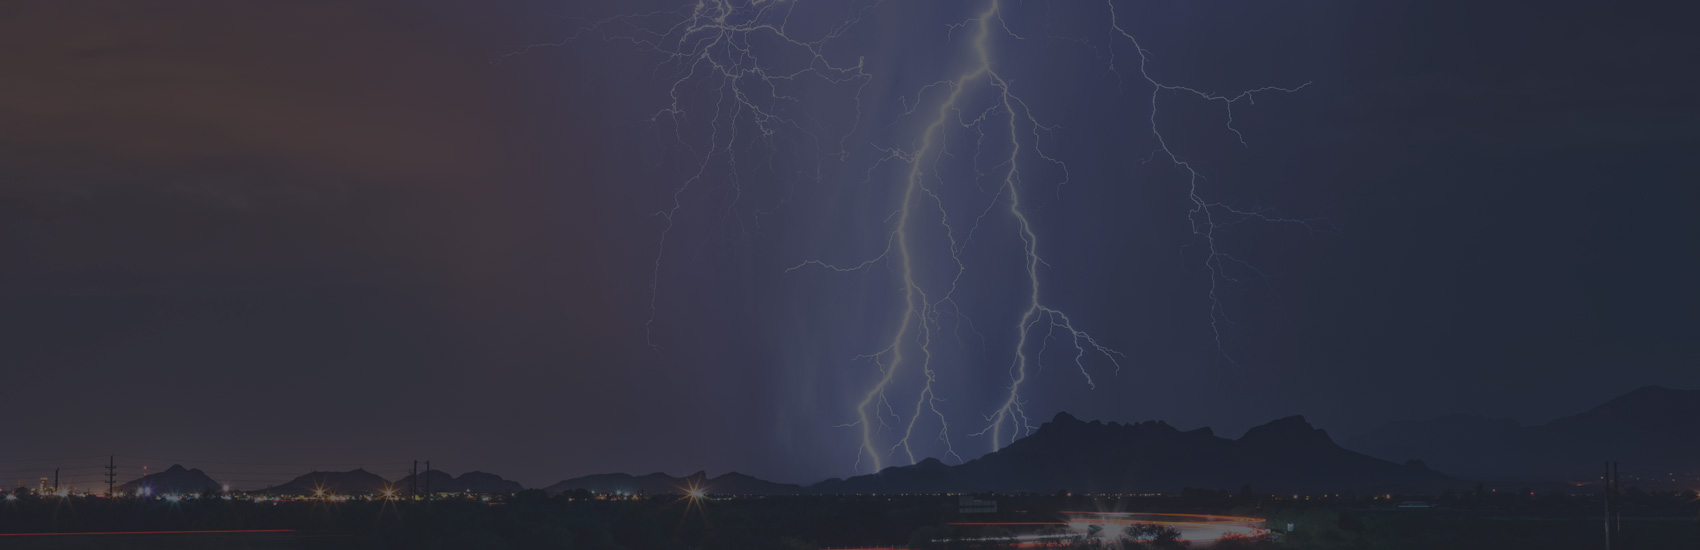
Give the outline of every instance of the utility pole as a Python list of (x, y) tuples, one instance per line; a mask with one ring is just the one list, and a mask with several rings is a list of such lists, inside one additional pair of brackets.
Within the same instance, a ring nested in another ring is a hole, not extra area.
[(430, 461), (426, 460), (425, 496), (426, 500), (430, 500), (432, 495), (430, 485), (431, 487), (431, 470)]
[(412, 473), (410, 477), (410, 487), (409, 494), (410, 498), (417, 499), (418, 495), (418, 460), (413, 460)]
[(1605, 515), (1604, 520), (1606, 535), (1606, 550), (1622, 550), (1620, 511), (1621, 505), (1620, 500), (1618, 466), (1615, 462), (1607, 461), (1604, 478), (1605, 482), (1604, 498), (1605, 502)]
[(1612, 464), (1612, 490), (1614, 506), (1612, 520), (1613, 539), (1619, 550), (1623, 547), (1621, 524), (1621, 511), (1622, 505), (1621, 484), (1619, 474), (1619, 465), (1615, 460)]
[(116, 469), (114, 457), (109, 454), (109, 463), (106, 467), (107, 471), (106, 477), (107, 477), (108, 488), (107, 497), (112, 497), (115, 478), (115, 471)]
[(1610, 461), (1605, 462), (1605, 472), (1602, 478), (1604, 481), (1604, 488), (1603, 493), (1605, 506), (1604, 508), (1605, 546), (1606, 550), (1613, 550), (1615, 547), (1612, 535), (1611, 514), (1612, 510), (1611, 487), (1611, 476), (1610, 478), (1611, 468)]

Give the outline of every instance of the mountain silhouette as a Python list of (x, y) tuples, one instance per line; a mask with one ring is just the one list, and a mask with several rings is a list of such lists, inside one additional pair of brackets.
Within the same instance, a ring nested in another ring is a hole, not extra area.
[(808, 488), (813, 492), (848, 493), (953, 492), (1050, 492), (1064, 489), (1077, 492), (1174, 492), (1184, 488), (1233, 489), (1248, 484), (1265, 491), (1388, 491), (1422, 489), (1454, 484), (1454, 480), (1418, 465), (1403, 466), (1341, 448), (1324, 432), (1295, 415), (1253, 428), (1237, 440), (1216, 437), (1208, 427), (1184, 432), (1158, 420), (1131, 424), (1085, 422), (1061, 412), (1034, 433), (1002, 449), (955, 467), (930, 459), (911, 466), (888, 468), (878, 473), (822, 482)]
[(1247, 484), (1271, 492), (1421, 490), (1460, 483), (1419, 464), (1400, 465), (1341, 448), (1325, 433), (1296, 415), (1253, 428), (1237, 441), (1215, 436), (1208, 427), (1184, 432), (1158, 420), (1132, 424), (1085, 422), (1062, 412), (1029, 436), (975, 460), (951, 467), (931, 457), (909, 466), (892, 467), (873, 474), (823, 481), (806, 487), (768, 482), (734, 473), (711, 479), (701, 472), (680, 478), (657, 473), (643, 476), (604, 474), (570, 479), (548, 487), (550, 493), (579, 488), (601, 493), (679, 494), (695, 483), (713, 493), (740, 494), (828, 494), (1057, 491), (1096, 492), (1173, 492), (1184, 488), (1237, 489)]
[[(441, 471), (433, 470), (420, 473), (417, 488), (418, 494), (423, 494), (428, 490), (432, 493), (473, 493), (506, 494), (517, 492), (524, 488), (517, 482), (505, 479), (495, 474), (477, 471), (465, 472), (457, 478)], [(413, 475), (409, 474), (393, 483), (399, 494), (404, 494), (412, 487)]]
[(119, 486), (117, 491), (133, 494), (144, 488), (154, 495), (200, 493), (207, 490), (221, 491), (223, 486), (198, 469), (187, 469), (180, 465), (174, 464), (166, 470), (147, 475)]
[(1700, 390), (1677, 390), (1646, 385), (1582, 413), (1534, 426), (1522, 426), (1515, 422), (1465, 415), (1453, 415), (1422, 421), (1397, 422), (1345, 441), (1347, 447), (1375, 456), (1392, 459), (1420, 459), (1442, 471), (1468, 477), (1495, 480), (1583, 481), (1595, 478), (1606, 460), (1619, 461), (1625, 469), (1641, 472), (1693, 472), (1693, 457), (1700, 454)]
[(281, 495), (297, 495), (310, 496), (320, 493), (336, 495), (381, 494), (385, 491), (397, 489), (395, 485), (379, 476), (361, 469), (345, 472), (313, 472), (303, 475), (283, 484), (252, 492)]

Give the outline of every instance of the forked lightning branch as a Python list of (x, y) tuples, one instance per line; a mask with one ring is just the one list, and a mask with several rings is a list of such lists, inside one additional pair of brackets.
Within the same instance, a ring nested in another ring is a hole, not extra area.
[[(816, 166), (826, 159), (869, 158), (868, 165), (842, 168), (864, 175), (857, 184), (889, 196), (889, 208), (867, 214), (883, 232), (883, 249), (871, 257), (844, 258), (827, 255), (800, 259), (787, 271), (797, 277), (866, 273), (894, 277), (894, 292), (881, 298), (896, 306), (881, 342), (845, 365), (873, 365), (868, 381), (841, 425), (859, 440), (855, 469), (878, 471), (898, 459), (913, 465), (928, 452), (917, 444), (931, 439), (946, 459), (963, 460), (956, 450), (960, 437), (978, 438), (992, 451), (1034, 430), (1023, 394), (1044, 357), (1058, 346), (1087, 387), (1096, 387), (1095, 377), (1119, 373), (1128, 357), (1116, 347), (1117, 338), (1095, 333), (1046, 300), (1046, 232), (1033, 219), (1031, 194), (1035, 188), (1055, 189), (1068, 181), (1069, 161), (1093, 153), (1050, 150), (1047, 141), (1059, 129), (1047, 119), (1045, 105), (1030, 104), (1020, 91), (1021, 80), (1008, 77), (1003, 54), (1050, 37), (1017, 33), (1028, 26), (1008, 15), (1004, 0), (963, 3), (961, 18), (937, 29), (949, 48), (928, 54), (947, 57), (954, 70), (903, 94), (901, 112), (881, 113), (863, 109), (869, 83), (882, 76), (861, 56), (845, 55), (847, 34), (866, 24), (875, 10), (919, 10), (923, 3), (879, 2), (842, 7), (842, 19), (823, 25), (798, 22), (828, 10), (799, 10), (807, 1), (702, 1), (676, 10), (625, 14), (584, 25), (568, 39), (625, 42), (655, 55), (671, 101), (658, 107), (651, 119), (695, 155), (694, 170), (672, 184), (669, 202), (655, 213), (662, 222), (652, 260), (646, 342), (659, 347), (654, 327), (657, 303), (667, 295), (661, 284), (679, 214), (689, 209), (734, 209), (743, 179), (736, 170), (747, 151), (741, 144), (804, 140), (823, 145)], [(1229, 358), (1221, 325), (1229, 321), (1217, 285), (1230, 281), (1229, 266), (1243, 263), (1218, 245), (1219, 229), (1246, 221), (1311, 225), (1319, 220), (1282, 218), (1212, 199), (1200, 169), (1164, 135), (1164, 101), (1194, 101), (1220, 105), (1227, 115), (1225, 131), (1246, 142), (1233, 123), (1234, 110), (1264, 94), (1297, 92), (1309, 84), (1273, 85), (1231, 93), (1215, 93), (1162, 80), (1150, 67), (1151, 55), (1128, 29), (1132, 6), (1109, 1), (1096, 8), (1108, 43), (1107, 69), (1129, 84), (1122, 97), (1149, 104), (1148, 116), (1127, 122), (1147, 126), (1158, 150), (1125, 154), (1165, 160), (1181, 171), (1177, 182), (1092, 182), (1119, 185), (1183, 185), (1189, 202), (1190, 231), (1207, 252), (1203, 261), (1210, 281), (1199, 307), (1207, 308), (1218, 351)], [(952, 411), (946, 396), (970, 385), (942, 378), (936, 352), (948, 327), (966, 322), (994, 345), (1004, 345), (1009, 361), (1001, 367), (954, 370), (1003, 380), (990, 410)], [(978, 274), (962, 258), (970, 242), (1017, 257), (1024, 286), (1008, 319), (966, 319), (960, 301), (1010, 298), (965, 296), (962, 282)], [(854, 123), (822, 136), (820, 124), (796, 114), (811, 98), (785, 91), (806, 84), (847, 87), (849, 104), (828, 106), (855, 115)], [(963, 157), (974, 158), (974, 177), (995, 182), (990, 193), (958, 198), (946, 190), (952, 176), (939, 166)], [(857, 130), (875, 127), (914, 129), (887, 143), (856, 144)], [(730, 187), (727, 203), (692, 204), (692, 189), (706, 185)], [(951, 218), (962, 200), (973, 201), (974, 217)], [(955, 434), (951, 420), (968, 414), (970, 428)], [(1070, 3), (1071, 10), (1098, 6)]]

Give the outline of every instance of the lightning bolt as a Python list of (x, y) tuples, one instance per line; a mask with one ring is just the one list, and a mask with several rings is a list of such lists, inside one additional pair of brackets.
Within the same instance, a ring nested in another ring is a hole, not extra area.
[[(1005, 0), (982, 0), (974, 15), (944, 28), (947, 43), (969, 34), (962, 50), (951, 55), (967, 62), (954, 73), (901, 97), (904, 109), (885, 126), (907, 136), (894, 145), (874, 145), (860, 185), (870, 189), (893, 188), (883, 247), (871, 257), (842, 264), (819, 258), (799, 261), (785, 272), (864, 273), (882, 267), (891, 272), (898, 300), (894, 324), (876, 351), (856, 357), (874, 364), (878, 374), (854, 406), (854, 419), (838, 426), (858, 432), (857, 472), (866, 460), (877, 473), (897, 454), (916, 464), (918, 437), (930, 433), (948, 458), (963, 461), (955, 449), (934, 347), (948, 330), (960, 341), (963, 326), (984, 344), (990, 341), (958, 304), (959, 287), (969, 271), (964, 257), (971, 243), (991, 231), (1013, 232), (1025, 282), (1018, 315), (999, 338), (1010, 338), (1007, 384), (974, 437), (986, 437), (992, 451), (1033, 431), (1022, 393), (1056, 341), (1073, 350), (1071, 362), (1089, 388), (1097, 388), (1089, 362), (1100, 360), (1118, 375), (1127, 356), (1081, 328), (1067, 313), (1047, 302), (1040, 277), (1051, 267), (1041, 253), (1042, 235), (1032, 222), (1025, 171), (1037, 162), (1061, 173), (1053, 185), (1069, 184), (1069, 165), (1043, 149), (1042, 138), (1057, 127), (1045, 124), (1000, 71), (994, 42), (1018, 44), (1029, 39), (1014, 32), (1005, 18)], [(650, 270), (645, 343), (658, 350), (655, 325), (669, 243), (681, 215), (708, 196), (721, 197), (720, 210), (743, 231), (767, 210), (740, 206), (747, 172), (765, 170), (771, 179), (784, 181), (771, 162), (789, 142), (775, 136), (801, 134), (814, 163), (811, 180), (820, 183), (828, 163), (849, 161), (851, 137), (862, 127), (862, 93), (873, 78), (860, 56), (852, 63), (832, 61), (826, 50), (882, 2), (848, 7), (843, 20), (808, 38), (793, 29), (798, 0), (704, 0), (673, 10), (631, 13), (589, 23), (561, 42), (530, 45), (510, 55), (585, 38), (625, 42), (661, 57), (654, 72), (667, 76), (669, 102), (650, 117), (652, 124), (671, 128), (673, 141), (693, 163), (672, 187), (668, 203), (654, 215), (662, 221)], [(1206, 297), (1217, 351), (1233, 362), (1224, 340), (1224, 326), (1230, 323), (1218, 286), (1235, 280), (1229, 267), (1257, 270), (1218, 245), (1218, 229), (1248, 221), (1299, 224), (1309, 228), (1324, 221), (1285, 218), (1208, 199), (1201, 172), (1170, 145), (1159, 124), (1160, 98), (1174, 95), (1223, 104), (1228, 129), (1242, 145), (1246, 138), (1234, 124), (1234, 108), (1266, 93), (1296, 93), (1311, 83), (1287, 87), (1267, 86), (1225, 95), (1167, 83), (1153, 76), (1149, 53), (1125, 26), (1113, 0), (1107, 0), (1110, 68), (1123, 84), (1131, 80), (1150, 89), (1147, 123), (1158, 147), (1148, 157), (1165, 159), (1184, 174), (1191, 207), (1187, 214), (1194, 241), (1208, 251), (1204, 263), (1211, 282)], [(847, 129), (816, 122), (802, 108), (801, 81), (855, 88), (850, 100), (855, 116)], [(944, 192), (953, 179), (995, 182), (984, 194), (991, 196), (970, 220), (951, 219), (955, 195)], [(965, 135), (973, 153), (971, 178), (948, 176), (940, 164), (957, 160), (951, 146), (955, 134)], [(949, 257), (945, 272), (933, 273), (925, 260), (944, 259), (928, 252), (925, 239), (943, 240)], [(1116, 55), (1118, 47), (1136, 52), (1137, 79), (1124, 76)], [(745, 147), (766, 151), (751, 164), (739, 158)], [(901, 391), (908, 402), (901, 413), (893, 400)], [(912, 380), (918, 388), (905, 392), (898, 384)], [(937, 432), (926, 432), (922, 422), (938, 424)], [(890, 177), (880, 172), (891, 167), (903, 171)]]
[[(834, 64), (821, 49), (854, 25), (873, 5), (851, 10), (842, 23), (816, 38), (800, 38), (788, 29), (797, 2), (704, 0), (676, 9), (617, 15), (588, 24), (561, 41), (528, 45), (503, 56), (508, 59), (544, 47), (560, 47), (571, 41), (590, 38), (628, 43), (660, 57), (655, 73), (671, 75), (668, 90), (669, 104), (651, 115), (650, 123), (671, 125), (675, 144), (697, 159), (695, 169), (673, 186), (667, 206), (651, 214), (663, 221), (650, 267), (648, 315), (644, 323), (646, 346), (659, 351), (655, 330), (664, 261), (677, 218), (686, 207), (688, 195), (709, 180), (723, 179), (724, 211), (743, 228), (746, 216), (739, 209), (743, 193), (737, 148), (747, 143), (740, 128), (753, 127), (757, 134), (749, 138), (776, 152), (775, 136), (782, 130), (794, 130), (808, 137), (819, 148), (824, 130), (788, 113), (792, 107), (805, 102), (784, 90), (810, 78), (833, 85), (854, 84), (858, 86), (855, 122), (860, 120), (859, 89), (870, 79), (859, 58), (855, 64)], [(707, 135), (696, 145), (685, 134), (693, 115), (688, 103), (698, 93), (711, 97)], [(805, 66), (782, 70), (753, 44), (763, 40), (781, 50), (770, 54), (777, 59), (799, 52), (808, 59)], [(843, 158), (848, 154), (843, 141), (855, 130), (854, 126), (843, 132), (836, 153), (813, 155), (819, 158)], [(754, 219), (767, 212), (753, 208), (749, 216)], [(813, 179), (820, 181), (821, 168), (817, 162)]]
[[(1163, 134), (1158, 123), (1159, 99), (1164, 92), (1173, 92), (1197, 97), (1206, 101), (1222, 103), (1227, 115), (1226, 127), (1242, 145), (1246, 145), (1244, 136), (1233, 124), (1233, 106), (1241, 101), (1254, 105), (1256, 94), (1269, 92), (1294, 93), (1310, 85), (1309, 81), (1293, 87), (1265, 86), (1228, 95), (1209, 92), (1186, 86), (1165, 83), (1152, 76), (1149, 68), (1150, 54), (1122, 24), (1113, 0), (1106, 0), (1110, 23), (1115, 35), (1132, 46), (1137, 55), (1137, 69), (1140, 79), (1152, 89), (1149, 98), (1149, 128), (1159, 147), (1150, 157), (1162, 156), (1186, 174), (1189, 200), (1193, 205), (1188, 214), (1192, 234), (1202, 242), (1207, 251), (1205, 264), (1210, 273), (1208, 295), (1212, 333), (1216, 346), (1222, 357), (1234, 361), (1223, 342), (1222, 324), (1231, 323), (1219, 294), (1219, 282), (1235, 280), (1228, 273), (1226, 265), (1230, 263), (1256, 270), (1254, 266), (1222, 251), (1218, 245), (1216, 231), (1222, 226), (1245, 221), (1258, 221), (1299, 225), (1312, 230), (1328, 221), (1323, 219), (1295, 219), (1271, 216), (1262, 211), (1238, 209), (1220, 202), (1208, 200), (1202, 196), (1199, 183), (1204, 178), (1194, 165), (1177, 154)], [(1120, 75), (1116, 65), (1115, 48), (1111, 46), (1111, 71)], [(1227, 217), (1230, 221), (1218, 221)]]
[[(813, 265), (838, 272), (863, 270), (885, 260), (893, 260), (902, 282), (903, 307), (888, 345), (873, 356), (885, 359), (881, 364), (882, 376), (856, 406), (857, 420), (849, 425), (861, 428), (861, 455), (871, 459), (875, 472), (883, 467), (882, 455), (876, 450), (875, 435), (886, 425), (879, 411), (904, 360), (904, 344), (912, 338), (922, 355), (919, 368), (923, 381), (907, 424), (887, 453), (902, 449), (912, 465), (916, 460), (912, 445), (917, 421), (927, 412), (938, 419), (947, 455), (961, 460), (950, 441), (948, 418), (938, 409), (931, 346), (945, 305), (953, 303), (957, 284), (966, 270), (960, 254), (987, 214), (1001, 201), (1017, 224), (1029, 290), (1027, 308), (1014, 326), (1015, 342), (1007, 396), (977, 436), (990, 432), (993, 451), (1002, 443), (1005, 424), (1011, 425), (1011, 439), (1030, 428), (1020, 395), (1030, 367), (1043, 355), (1029, 353), (1029, 337), (1040, 322), (1067, 332), (1076, 350), (1074, 362), (1090, 386), (1094, 384), (1083, 360), (1089, 351), (1104, 355), (1119, 373), (1121, 352), (1102, 345), (1091, 335), (1077, 328), (1064, 312), (1044, 304), (1041, 299), (1039, 240), (1022, 202), (1021, 156), (1029, 149), (1040, 159), (1066, 169), (1066, 164), (1044, 153), (1037, 144), (1040, 132), (1049, 128), (1038, 121), (1025, 101), (1015, 94), (994, 64), (991, 39), (995, 32), (1021, 40), (1003, 21), (1001, 0), (993, 0), (976, 16), (949, 27), (949, 33), (972, 27), (974, 35), (970, 43), (973, 63), (955, 78), (933, 82), (917, 92), (915, 106), (898, 118), (916, 114), (929, 93), (940, 96), (912, 151), (890, 150), (881, 161), (896, 159), (909, 164), (887, 249), (879, 256), (845, 268), (819, 260), (808, 260), (791, 269)], [(959, 232), (951, 223), (939, 194), (929, 187), (928, 159), (936, 161), (945, 155), (943, 144), (949, 125), (980, 131), (979, 140), (987, 139), (983, 128), (1001, 117), (1009, 155), (995, 166), (1003, 172), (994, 199), (969, 229)], [(937, 205), (937, 221), (944, 230), (957, 272), (938, 300), (929, 300), (927, 290), (917, 282), (911, 230), (917, 204), (925, 200)], [(965, 95), (982, 88), (994, 96), (993, 104), (966, 121), (962, 113)]]

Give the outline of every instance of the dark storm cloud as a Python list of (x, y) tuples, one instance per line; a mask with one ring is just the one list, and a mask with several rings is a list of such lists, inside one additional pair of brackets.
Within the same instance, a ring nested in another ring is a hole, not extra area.
[(363, 254), (408, 255), (405, 242), (367, 236), (394, 221), (429, 230), (432, 220), (397, 220), (393, 203), (444, 198), (501, 175), (499, 112), (487, 89), (482, 66), (469, 56), (445, 64), (458, 53), (438, 45), (429, 28), (349, 6), (145, 6), (129, 3), (47, 3), (10, 6), (0, 51), (9, 76), (0, 91), (0, 175), (14, 245), (31, 259), (20, 267), (38, 272), (122, 269), (141, 274), (209, 269), (264, 270), (269, 259), (282, 254), (290, 264), (317, 263), (324, 268)]
[(348, 282), (393, 276), (479, 278), (513, 260), (490, 242), (511, 239), (518, 230), (501, 211), (512, 201), (519, 156), (535, 157), (536, 146), (522, 146), (528, 130), (490, 63), (489, 50), (470, 48), (428, 14), (368, 5), (190, 5), (74, 2), (7, 6), (8, 31), (0, 39), (0, 59), (9, 70), (0, 92), (0, 195), (14, 257), (24, 257), (8, 275), (74, 286), (78, 278), (63, 276), (103, 270), (103, 277), (165, 278), (222, 272), (225, 278), (272, 279), (264, 284), (324, 284), (324, 277)]
[[(462, 415), (474, 406), (454, 399), (510, 394), (517, 375), (555, 372), (566, 356), (597, 357), (574, 347), (593, 334), (580, 327), (606, 315), (590, 265), (607, 253), (596, 240), (573, 237), (596, 216), (560, 217), (555, 207), (598, 201), (585, 187), (556, 187), (596, 173), (574, 163), (577, 134), (549, 131), (545, 140), (514, 100), (532, 96), (490, 63), (499, 52), (476, 36), (445, 27), (443, 15), (398, 5), (67, 2), (0, 6), (0, 65), (8, 68), (0, 93), (0, 322), (7, 334), (0, 375), (6, 386), (43, 388), (13, 401), (20, 408), (63, 410), (49, 422), (17, 426), (5, 435), (30, 447), (175, 456), (288, 456), (402, 459), (429, 453), (425, 447), (487, 428), (490, 418)], [(321, 403), (321, 411), (287, 411), (279, 403)], [(398, 409), (396, 403), (432, 401), (431, 411)], [(577, 378), (586, 389), (610, 379)], [(122, 411), (127, 423), (97, 420)], [(195, 399), (202, 407), (178, 406), (177, 399)]]
[(491, 158), (495, 144), (474, 138), (490, 133), (487, 78), (479, 65), (452, 66), (439, 60), (459, 53), (440, 45), (429, 26), (346, 5), (158, 7), (129, 4), (50, 3), (8, 8), (14, 25), (4, 39), (8, 78), (3, 115), (10, 139), (61, 146), (79, 146), (104, 151), (112, 157), (160, 167), (220, 156), (290, 157), (293, 162), (335, 172), (382, 177), (441, 175), (461, 178)]

